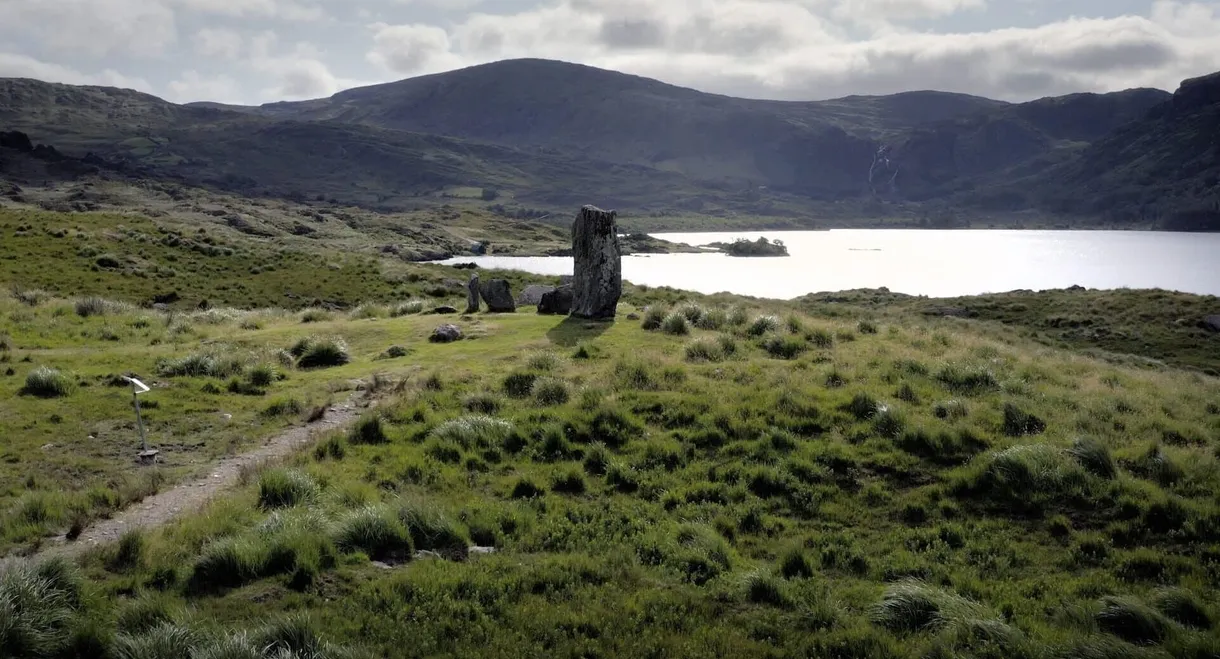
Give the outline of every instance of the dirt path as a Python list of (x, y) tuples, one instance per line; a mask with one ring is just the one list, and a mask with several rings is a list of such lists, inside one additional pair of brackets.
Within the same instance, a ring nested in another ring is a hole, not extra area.
[(98, 521), (84, 531), (76, 540), (70, 541), (61, 536), (48, 543), (32, 557), (39, 558), (56, 555), (73, 556), (93, 547), (118, 540), (126, 532), (133, 529), (153, 528), (166, 524), (184, 512), (199, 511), (211, 498), (236, 484), (243, 470), (261, 463), (285, 457), (306, 446), (319, 435), (349, 425), (364, 411), (355, 395), (345, 402), (331, 406), (322, 420), (305, 426), (295, 427), (269, 438), (258, 448), (243, 454), (227, 457), (211, 465), (204, 476), (195, 480), (181, 483), (170, 489), (149, 497), (107, 519)]

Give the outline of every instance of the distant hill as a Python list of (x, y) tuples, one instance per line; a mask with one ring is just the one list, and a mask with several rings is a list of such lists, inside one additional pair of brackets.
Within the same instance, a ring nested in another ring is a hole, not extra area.
[[(586, 66), (546, 60), (510, 60), (347, 91), (326, 99), (248, 107), (206, 103), (178, 105), (132, 91), (50, 84), (29, 80), (0, 80), (0, 129), (21, 130), (60, 149), (132, 161), (153, 174), (255, 195), (329, 198), (371, 207), (400, 208), (462, 194), (541, 213), (587, 202), (616, 207), (634, 214), (782, 218), (802, 224), (811, 216), (914, 218), (947, 211), (1009, 213), (1033, 210), (1063, 215), (1071, 223), (1114, 218), (1115, 200), (1173, 192), (1172, 200), (1139, 221), (1154, 224), (1180, 209), (1206, 202), (1209, 162), (1188, 159), (1200, 172), (1176, 175), (1137, 153), (1162, 153), (1161, 162), (1200, 147), (1214, 102), (1196, 94), (1194, 110), (1172, 109), (1183, 102), (1166, 91), (1139, 89), (1109, 94), (1079, 94), (1015, 104), (966, 95), (926, 91), (810, 102), (784, 102), (731, 98)], [(1147, 140), (1147, 147), (1122, 146), (1133, 140)]]

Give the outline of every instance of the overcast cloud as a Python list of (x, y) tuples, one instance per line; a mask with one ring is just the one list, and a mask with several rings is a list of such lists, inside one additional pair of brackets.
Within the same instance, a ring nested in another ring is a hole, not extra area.
[(19, 76), (59, 82), (129, 87), (181, 102), (203, 100), (249, 104), (326, 96), (349, 87), (388, 81), (507, 58), (532, 57), (559, 59), (630, 72), (708, 91), (752, 97), (805, 100), (936, 88), (1016, 101), (1077, 91), (1108, 91), (1144, 86), (1173, 90), (1182, 79), (1220, 70), (1220, 1), (1136, 0), (0, 0), (0, 77)]

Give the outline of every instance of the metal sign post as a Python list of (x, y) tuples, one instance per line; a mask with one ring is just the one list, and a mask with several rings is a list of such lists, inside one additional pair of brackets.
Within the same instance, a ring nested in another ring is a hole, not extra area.
[(156, 450), (150, 450), (147, 443), (146, 433), (142, 419), (139, 402), (138, 395), (150, 391), (150, 388), (139, 380), (134, 378), (124, 376), (124, 378), (132, 384), (133, 398), (133, 402), (139, 430), (140, 434), (142, 450), (139, 456), (142, 462), (151, 462), (157, 455), (160, 452)]

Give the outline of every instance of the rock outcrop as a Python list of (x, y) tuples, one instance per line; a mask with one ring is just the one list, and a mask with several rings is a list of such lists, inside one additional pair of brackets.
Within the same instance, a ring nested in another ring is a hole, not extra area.
[(459, 326), (451, 324), (445, 324), (437, 327), (429, 338), (430, 341), (436, 343), (449, 343), (457, 341), (462, 338), (462, 333)]
[(554, 291), (556, 287), (544, 285), (530, 285), (525, 288), (517, 298), (517, 304), (523, 306), (534, 306), (539, 305), (544, 294)]
[(573, 288), (570, 286), (563, 286), (547, 292), (541, 296), (537, 310), (539, 314), (551, 314), (566, 315), (571, 312), (573, 303)]
[(1203, 322), (1204, 328), (1214, 332), (1220, 332), (1220, 315), (1212, 315), (1205, 318)]
[(481, 299), (479, 276), (477, 273), (471, 275), (470, 279), (467, 285), (467, 294), (468, 302), (466, 312), (467, 314), (476, 313), (480, 310)]
[(516, 311), (516, 306), (508, 281), (501, 279), (493, 279), (481, 285), (480, 290), (483, 299), (486, 303), (489, 311), (495, 313), (510, 313)]
[(588, 319), (613, 319), (622, 293), (621, 262), (621, 252), (616, 221), (617, 211), (605, 211), (593, 206), (584, 206), (577, 215), (573, 228), (573, 250), (574, 260), (572, 316)]

